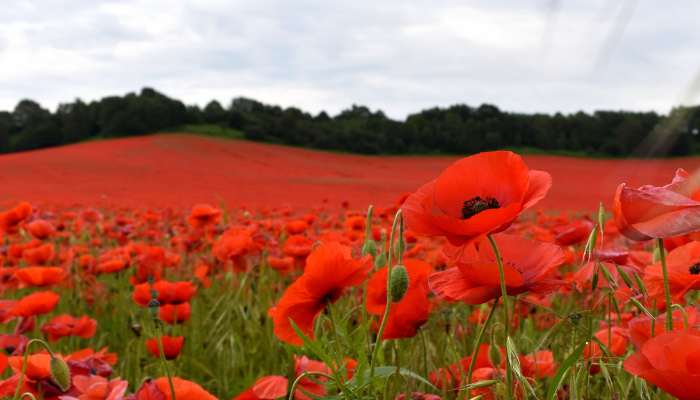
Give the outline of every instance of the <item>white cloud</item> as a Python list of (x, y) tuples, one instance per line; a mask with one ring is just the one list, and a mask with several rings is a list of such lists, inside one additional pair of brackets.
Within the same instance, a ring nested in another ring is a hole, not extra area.
[(135, 91), (147, 85), (185, 102), (203, 105), (214, 98), (227, 105), (233, 97), (241, 95), (284, 106), (295, 106), (316, 113), (324, 109), (334, 114), (352, 104), (365, 104), (398, 119), (427, 107), (464, 103), (476, 106), (486, 101), (510, 112), (574, 112), (578, 110), (615, 109), (667, 111), (678, 101), (700, 67), (700, 33), (695, 27), (700, 4), (689, 0), (676, 2), (638, 2), (603, 69), (596, 70), (599, 58), (626, 0), (593, 0), (578, 2), (561, 0), (552, 35), (543, 40), (549, 1), (397, 1), (338, 0), (332, 1), (186, 1), (136, 0), (120, 1), (56, 0), (28, 1), (4, 0), (0, 6), (0, 109), (12, 109), (21, 98), (32, 98), (48, 108), (77, 97), (88, 100)]

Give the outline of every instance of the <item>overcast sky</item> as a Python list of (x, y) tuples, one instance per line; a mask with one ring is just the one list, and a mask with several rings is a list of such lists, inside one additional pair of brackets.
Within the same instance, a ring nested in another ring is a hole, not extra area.
[(33, 1), (0, 0), (0, 110), (11, 110), (21, 98), (30, 98), (53, 110), (58, 104), (79, 98), (88, 101), (111, 95), (121, 95), (148, 86), (188, 104), (204, 105), (213, 98), (228, 106), (233, 97), (244, 96), (283, 106), (296, 106), (315, 114), (323, 109), (334, 115), (354, 103), (382, 110), (391, 117), (403, 119), (409, 113), (436, 106), (491, 103), (506, 111), (551, 113), (616, 109), (665, 112), (683, 100), (696, 103), (695, 92), (687, 93), (700, 69), (700, 2), (691, 0), (666, 1), (650, 0), (486, 0), (482, 1), (336, 0), (300, 1), (147, 0), (141, 1), (59, 0)]

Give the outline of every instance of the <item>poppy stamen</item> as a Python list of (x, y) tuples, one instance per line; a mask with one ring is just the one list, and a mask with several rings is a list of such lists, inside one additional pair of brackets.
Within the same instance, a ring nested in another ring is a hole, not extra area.
[(487, 197), (484, 199), (478, 196), (473, 198), (464, 202), (462, 209), (462, 219), (468, 219), (479, 213), (488, 209), (496, 209), (500, 208), (499, 201), (491, 197)]
[(700, 275), (700, 263), (694, 263), (689, 269), (690, 274), (693, 275)]

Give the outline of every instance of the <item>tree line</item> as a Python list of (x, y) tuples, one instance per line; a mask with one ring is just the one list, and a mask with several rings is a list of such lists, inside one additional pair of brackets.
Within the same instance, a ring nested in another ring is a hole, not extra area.
[(592, 156), (678, 156), (700, 154), (700, 106), (673, 108), (667, 116), (652, 112), (598, 111), (591, 114), (580, 112), (564, 115), (508, 113), (489, 103), (478, 106), (454, 105), (447, 108), (432, 108), (408, 116), (405, 121), (392, 120), (379, 110), (373, 112), (368, 107), (355, 105), (332, 117), (323, 111), (315, 116), (294, 107), (284, 108), (241, 97), (235, 98), (225, 107), (213, 100), (203, 108), (172, 99), (150, 88), (144, 88), (141, 92), (103, 98), (88, 104), (78, 99), (71, 103), (60, 104), (54, 114), (33, 100), (21, 100), (12, 112), (0, 110), (0, 154), (38, 149), (95, 139), (136, 136), (168, 131), (176, 131), (187, 125), (212, 124), (241, 131), (247, 140), (364, 154), (470, 154), (504, 148), (532, 148), (544, 151), (570, 151)]

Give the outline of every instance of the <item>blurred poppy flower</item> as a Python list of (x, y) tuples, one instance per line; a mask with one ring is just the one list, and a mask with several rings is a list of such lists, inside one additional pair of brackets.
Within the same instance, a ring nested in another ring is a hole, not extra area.
[(223, 213), (222, 209), (217, 209), (207, 204), (201, 204), (193, 207), (191, 211), (190, 216), (187, 221), (190, 226), (196, 229), (204, 228), (205, 226), (218, 224)]
[[(81, 394), (76, 400), (121, 400), (123, 397), (128, 387), (128, 381), (124, 381), (118, 377), (109, 381), (104, 377), (96, 375), (75, 375), (72, 380), (75, 387)], [(74, 398), (62, 395), (61, 400), (67, 400)]]
[(442, 400), (442, 398), (436, 395), (420, 393), (421, 392), (412, 392), (410, 396), (410, 398), (406, 399), (405, 394), (401, 394), (397, 396), (395, 400)]
[(420, 285), (409, 291), (399, 303), (393, 303), (390, 310), (385, 329), (380, 339), (383, 340), (409, 338), (415, 336), (419, 327), (428, 321), (430, 312), (433, 304), (428, 298), (428, 290)]
[(624, 361), (624, 369), (633, 375), (637, 376), (658, 387), (672, 396), (680, 400), (694, 400), (700, 398), (700, 331), (693, 329), (686, 330), (675, 330), (663, 333), (647, 341), (642, 347), (641, 351), (634, 353)]
[[(541, 243), (517, 236), (498, 234), (493, 236), (499, 250), (503, 265), (507, 294), (513, 296), (526, 292), (541, 294), (555, 291), (567, 282), (554, 279), (546, 279), (549, 271), (562, 264), (565, 260), (564, 253), (559, 246)], [(462, 302), (473, 305), (481, 304), (501, 296), (500, 275), (494, 251), (490, 243), (481, 243), (478, 251), (472, 246), (467, 247), (457, 263), (457, 267), (434, 274), (429, 277), (429, 286), (437, 297), (450, 302)]]
[(189, 301), (181, 304), (177, 305), (168, 304), (160, 307), (159, 315), (160, 319), (170, 325), (181, 324), (187, 321), (191, 316), (191, 307)]
[(41, 219), (35, 219), (25, 225), (27, 229), (32, 236), (38, 239), (44, 239), (48, 238), (52, 236), (56, 233), (56, 229), (51, 222)]
[(53, 343), (57, 342), (61, 337), (72, 336), (78, 336), (84, 339), (92, 337), (97, 332), (97, 321), (84, 316), (80, 318), (76, 318), (66, 314), (53, 317), (47, 324), (42, 325), (41, 331), (49, 335), (49, 341)]
[(520, 357), (522, 372), (526, 377), (533, 377), (537, 379), (541, 379), (545, 377), (553, 377), (555, 373), (556, 367), (554, 360), (553, 353), (548, 350), (542, 350), (536, 352), (533, 354)]
[(672, 183), (661, 187), (655, 187), (648, 185), (636, 189), (627, 187), (624, 183), (617, 188), (613, 208), (616, 225), (620, 233), (632, 240), (640, 241), (649, 240), (653, 238), (669, 238), (687, 235), (691, 239), (700, 241), (700, 187), (693, 177), (682, 169), (678, 169)]
[[(234, 398), (234, 400), (271, 400), (287, 396), (288, 386), (288, 378), (284, 376), (266, 376), (257, 380), (252, 387)], [(326, 391), (325, 387), (322, 383), (326, 381), (326, 377), (315, 377), (321, 384), (313, 381), (306, 377), (300, 380), (294, 394), (294, 398), (300, 400), (311, 400), (311, 398), (303, 393), (300, 388), (316, 396), (326, 396)], [(305, 372), (321, 372), (326, 374), (330, 374), (330, 369), (322, 362), (311, 360), (305, 356), (299, 357), (295, 355), (294, 362), (295, 378), (297, 378)]]
[[(161, 340), (163, 351), (164, 357), (168, 360), (172, 360), (178, 357), (181, 352), (184, 343), (185, 337), (171, 337), (166, 335), (162, 335)], [(151, 354), (156, 358), (160, 357), (160, 353), (158, 345), (157, 338), (153, 338), (145, 342), (145, 344)]]
[(304, 274), (291, 285), (287, 289), (276, 307), (270, 311), (275, 327), (274, 332), (282, 340), (293, 345), (301, 345), (303, 341), (292, 328), (289, 321), (290, 317), (302, 331), (313, 339), (313, 324), (317, 316), (329, 303), (333, 303), (340, 299), (346, 287), (356, 286), (362, 284), (373, 267), (372, 257), (368, 255), (359, 261), (352, 258), (350, 247), (343, 246), (336, 242), (331, 242), (317, 247), (308, 257)]
[(17, 279), (21, 282), (20, 287), (42, 287), (49, 286), (61, 283), (67, 276), (67, 274), (63, 268), (57, 267), (29, 267), (16, 270), (14, 274)]
[(33, 207), (28, 202), (21, 202), (15, 207), (0, 214), (0, 230), (10, 234), (16, 233), (21, 222), (29, 217), (33, 212)]
[(13, 355), (12, 354), (19, 349), (22, 354), (24, 350), (29, 341), (29, 339), (23, 335), (13, 334), (0, 334), (0, 349), (6, 350), (7, 354)]
[(50, 243), (46, 243), (38, 247), (24, 250), (22, 256), (28, 265), (39, 265), (46, 264), (54, 258), (55, 253), (54, 246)]
[(10, 314), (21, 317), (29, 317), (42, 314), (46, 314), (52, 311), (58, 303), (60, 296), (50, 291), (45, 291), (41, 292), (36, 292), (22, 298)]
[(460, 247), (471, 243), (478, 242), (487, 235), (500, 232), (508, 228), (522, 211), (531, 207), (544, 197), (551, 185), (551, 177), (547, 172), (529, 170), (520, 157), (508, 150), (482, 153), (459, 160), (449, 167), (435, 180), (423, 186), (414, 194), (408, 197), (402, 206), (403, 216), (408, 227), (415, 233), (422, 236), (445, 236), (452, 246)]
[[(196, 383), (176, 377), (171, 377), (175, 392), (175, 398), (179, 400), (218, 400), (213, 396)], [(158, 389), (165, 394), (167, 400), (172, 400), (173, 398), (169, 382), (167, 377), (155, 379)]]

